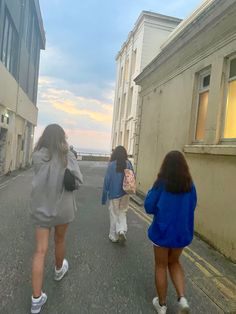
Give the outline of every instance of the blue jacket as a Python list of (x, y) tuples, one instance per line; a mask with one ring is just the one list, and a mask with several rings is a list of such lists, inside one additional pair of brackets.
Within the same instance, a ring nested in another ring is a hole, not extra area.
[[(123, 185), (124, 173), (116, 172), (116, 161), (111, 161), (113, 162), (109, 162), (108, 166), (104, 180), (103, 190), (102, 199), (102, 204), (105, 205), (108, 197), (109, 200), (119, 198), (126, 194), (126, 193), (123, 189)], [(127, 161), (127, 168), (134, 170), (130, 161)]]
[(194, 231), (194, 212), (197, 202), (197, 198), (195, 186), (193, 185), (190, 192), (184, 193), (172, 193), (166, 191), (164, 183), (160, 183), (159, 188), (152, 188), (148, 193), (145, 200), (144, 206), (147, 213), (154, 215), (152, 223), (148, 230), (148, 237), (153, 243), (161, 247), (174, 248), (179, 248), (187, 246), (192, 242)]

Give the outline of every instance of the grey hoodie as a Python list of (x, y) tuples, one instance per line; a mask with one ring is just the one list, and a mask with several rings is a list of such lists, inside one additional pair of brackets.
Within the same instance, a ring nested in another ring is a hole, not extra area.
[[(42, 227), (51, 227), (56, 225), (70, 223), (74, 218), (74, 214), (76, 209), (75, 194), (77, 192), (69, 192), (64, 189), (63, 181), (65, 168), (57, 154), (54, 154), (49, 161), (48, 150), (45, 148), (41, 148), (40, 150), (33, 153), (33, 160), (34, 176), (32, 182), (31, 201), (30, 199), (31, 214), (35, 224)], [(68, 162), (67, 167), (74, 175), (76, 179), (76, 184), (78, 188), (83, 182), (83, 177), (81, 173), (76, 159), (73, 153), (69, 151), (67, 157)]]

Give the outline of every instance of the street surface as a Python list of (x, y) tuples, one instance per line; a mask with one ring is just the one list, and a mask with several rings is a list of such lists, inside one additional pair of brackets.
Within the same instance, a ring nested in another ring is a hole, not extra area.
[[(78, 194), (79, 206), (75, 221), (70, 225), (67, 237), (67, 256), (70, 268), (67, 276), (60, 283), (53, 281), (53, 231), (46, 265), (44, 290), (48, 296), (48, 301), (41, 313), (46, 314), (111, 314), (115, 313), (130, 314), (155, 314), (152, 304), (152, 299), (155, 295), (152, 246), (145, 235), (150, 218), (145, 215), (142, 208), (132, 203), (128, 215), (128, 232), (127, 243), (123, 245), (111, 243), (108, 239), (109, 218), (107, 207), (100, 206), (100, 200), (106, 163), (102, 162), (80, 162), (80, 165), (85, 181)], [(32, 171), (28, 170), (23, 172), (19, 172), (17, 176), (1, 179), (0, 184), (0, 314), (25, 314), (30, 312), (31, 283), (30, 281), (31, 263), (34, 247), (34, 230), (30, 220), (28, 205), (31, 185)], [(190, 248), (186, 249), (182, 259), (186, 273), (186, 295), (191, 306), (191, 314), (205, 314), (236, 313), (236, 266), (225, 259), (202, 241), (196, 238)], [(177, 314), (176, 299), (173, 287), (170, 283), (168, 294), (168, 314)]]

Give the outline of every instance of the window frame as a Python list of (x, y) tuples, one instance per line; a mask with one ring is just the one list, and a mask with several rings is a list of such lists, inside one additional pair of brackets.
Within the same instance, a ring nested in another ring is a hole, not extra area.
[(231, 78), (229, 77), (230, 73), (230, 64), (233, 59), (236, 59), (236, 53), (234, 53), (234, 54), (225, 58), (225, 78), (224, 83), (223, 102), (222, 122), (222, 125), (220, 135), (220, 143), (227, 145), (235, 145), (236, 143), (236, 137), (234, 138), (225, 138), (224, 135), (226, 123), (226, 122), (227, 102), (229, 89), (229, 83), (232, 81), (236, 81), (236, 76), (235, 76)]
[[(18, 60), (19, 54), (19, 35), (13, 20), (7, 7), (8, 6), (5, 6), (3, 24), (2, 42), (1, 46), (0, 57), (1, 61), (11, 75), (16, 79), (18, 74), (19, 68)], [(5, 37), (5, 33), (6, 35), (6, 42), (4, 41)], [(11, 36), (9, 35), (10, 33), (11, 31)], [(9, 42), (9, 38), (10, 40), (10, 45)], [(5, 51), (5, 56), (4, 54)]]
[[(199, 105), (200, 95), (207, 91), (210, 92), (211, 76), (211, 66), (208, 67), (197, 72), (195, 78), (196, 82), (195, 93), (195, 99), (194, 104), (195, 102), (194, 111), (194, 126), (192, 139), (192, 143), (195, 144), (199, 144), (204, 143), (204, 137), (202, 140), (198, 140), (196, 137), (197, 131), (198, 115), (199, 109)], [(208, 77), (206, 76), (210, 75), (210, 81), (208, 86), (206, 87), (203, 86), (204, 77)], [(206, 125), (205, 123), (204, 130), (206, 129)], [(209, 105), (209, 101), (208, 99), (208, 103)]]

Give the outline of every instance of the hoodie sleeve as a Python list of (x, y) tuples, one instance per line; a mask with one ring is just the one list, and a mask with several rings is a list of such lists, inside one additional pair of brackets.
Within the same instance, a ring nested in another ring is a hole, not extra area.
[(109, 190), (111, 179), (111, 164), (109, 164), (107, 169), (106, 174), (104, 178), (103, 190), (102, 197), (102, 205), (105, 205), (107, 201), (107, 195)]
[(144, 204), (145, 209), (148, 214), (156, 215), (158, 209), (157, 204), (160, 198), (162, 192), (162, 188), (161, 186), (157, 188), (153, 188), (149, 190), (145, 199)]

